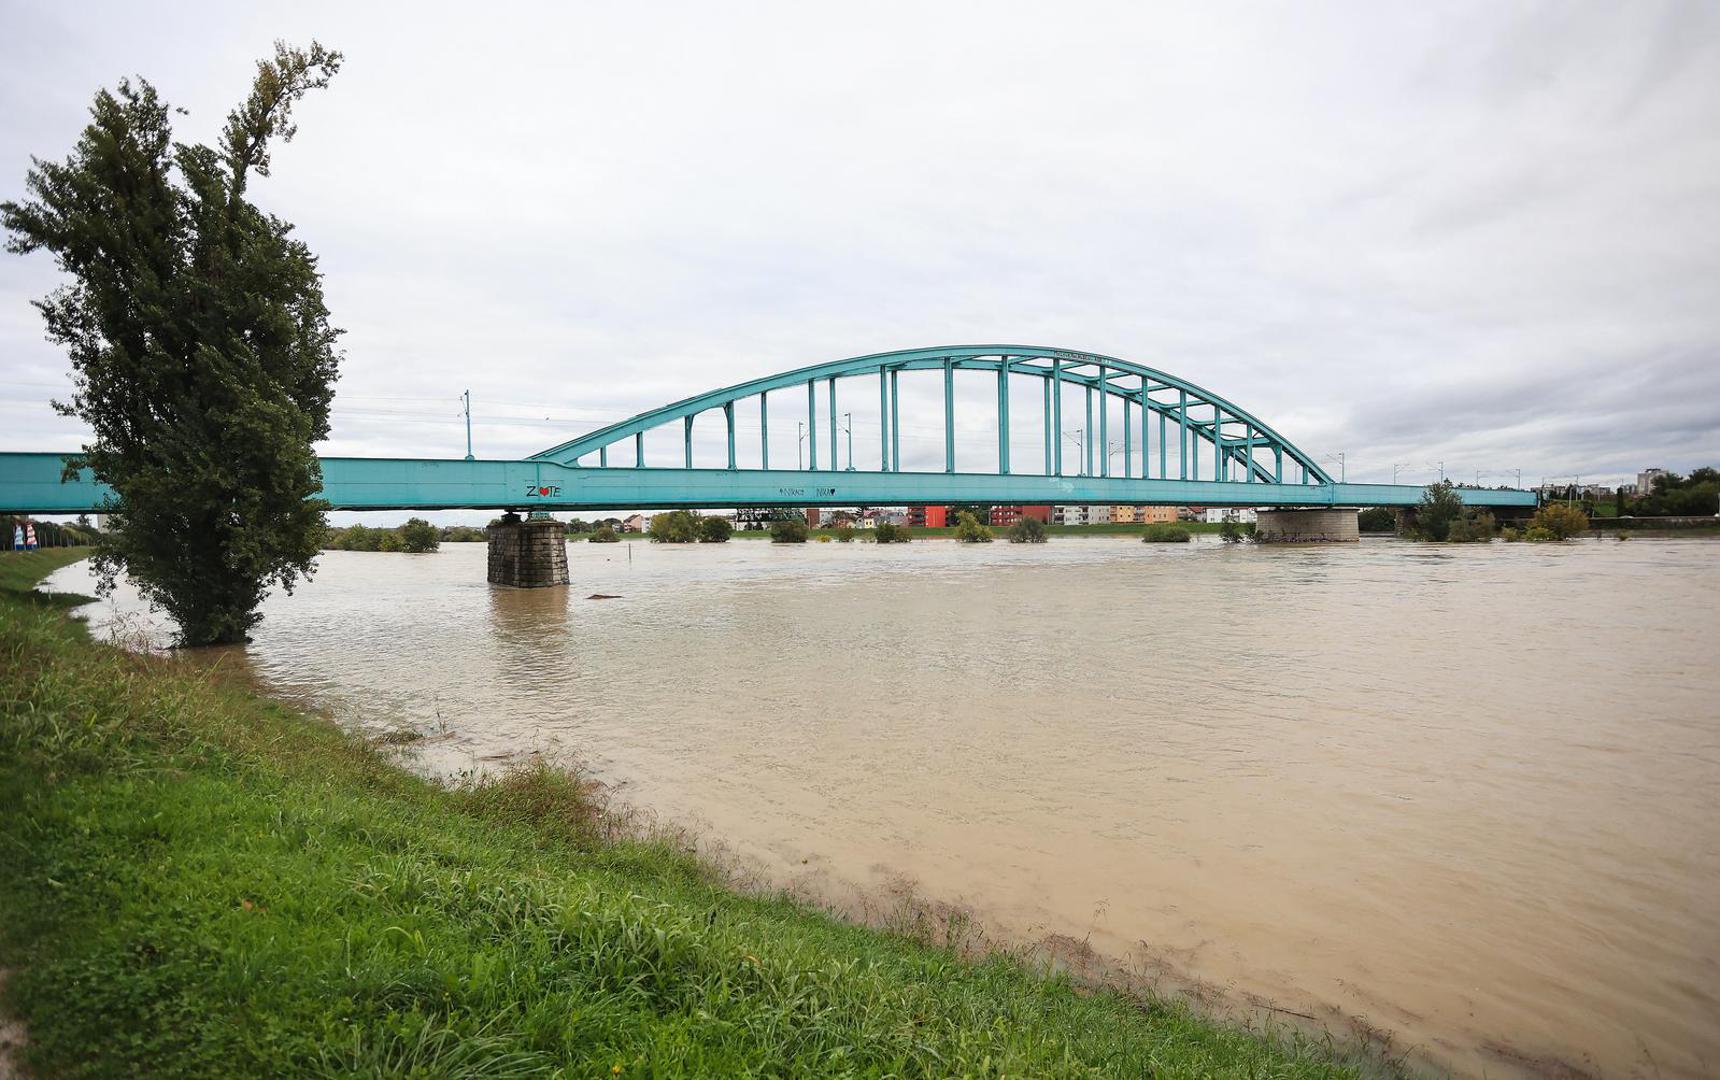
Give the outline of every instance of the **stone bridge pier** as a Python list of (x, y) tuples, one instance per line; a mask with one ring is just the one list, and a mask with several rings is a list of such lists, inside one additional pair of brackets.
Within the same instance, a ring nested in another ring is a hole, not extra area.
[(1333, 508), (1329, 509), (1258, 509), (1254, 536), (1258, 542), (1301, 543), (1359, 542), (1359, 510), (1355, 508)]
[(531, 588), (568, 585), (569, 576), (563, 523), (552, 519), (522, 519), (510, 510), (498, 523), (487, 527), (488, 545), (487, 579), (490, 584), (519, 588)]

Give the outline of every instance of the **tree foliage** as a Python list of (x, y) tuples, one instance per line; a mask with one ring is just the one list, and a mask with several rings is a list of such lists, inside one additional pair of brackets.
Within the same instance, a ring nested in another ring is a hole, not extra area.
[(727, 543), (733, 533), (733, 524), (725, 518), (712, 516), (702, 518), (698, 526), (699, 538), (702, 543)]
[(1142, 534), (1142, 543), (1187, 543), (1192, 541), (1192, 533), (1189, 529), (1176, 525), (1165, 523), (1156, 523), (1147, 525)]
[(1588, 517), (1578, 508), (1566, 503), (1554, 502), (1541, 506), (1531, 520), (1526, 535), (1531, 539), (1564, 540), (1585, 532), (1589, 527)]
[(1396, 514), (1391, 509), (1384, 507), (1372, 507), (1361, 511), (1358, 516), (1358, 528), (1361, 533), (1388, 533), (1395, 532), (1397, 525)]
[(809, 529), (805, 521), (798, 518), (791, 518), (773, 522), (770, 529), (771, 541), (775, 543), (806, 543), (809, 535)]
[(415, 517), (408, 520), (399, 530), (403, 550), (414, 553), (432, 552), (438, 550), (440, 542), (440, 532), (425, 519)]
[(1046, 542), (1047, 534), (1046, 525), (1037, 518), (1023, 515), (1008, 530), (1008, 538), (1011, 543), (1025, 543), (1036, 544)]
[(1474, 542), (1489, 542), (1494, 538), (1497, 528), (1496, 520), (1489, 511), (1478, 509), (1468, 510), (1451, 524), (1446, 541), (1455, 543)]
[(1642, 516), (1711, 516), (1720, 511), (1720, 472), (1711, 467), (1700, 467), (1684, 477), (1674, 473), (1664, 473), (1655, 477), (1652, 492), (1646, 496), (1635, 500), (1630, 507), (1630, 514)]
[(647, 527), (647, 534), (652, 543), (695, 543), (700, 539), (700, 517), (696, 512), (688, 510), (674, 510), (656, 514), (651, 518)]
[(597, 525), (589, 540), (590, 543), (617, 543), (621, 540), (613, 526), (607, 523)]
[(993, 541), (991, 529), (980, 522), (974, 513), (964, 510), (958, 514), (954, 535), (957, 540), (964, 543), (989, 543)]
[(1427, 486), (1416, 508), (1416, 527), (1419, 534), (1425, 539), (1442, 542), (1448, 539), (1453, 523), (1461, 519), (1464, 512), (1463, 502), (1451, 482), (1443, 480)]
[(76, 390), (60, 411), (80, 418), (94, 433), (80, 457), (118, 496), (93, 558), (106, 593), (122, 571), (176, 620), (184, 644), (242, 641), (258, 619), (257, 606), (272, 585), (288, 589), (310, 572), (324, 525), (320, 471), (311, 445), (328, 434), (339, 331), (330, 326), (316, 259), (285, 223), (245, 199), (252, 176), (268, 176), (273, 142), (293, 138), (292, 108), (303, 95), (328, 83), (341, 59), (314, 42), (307, 51), (278, 44), (274, 56), (259, 63), (251, 94), (229, 117), (216, 147), (173, 141), (169, 107), (145, 80), (97, 92), (87, 125), (64, 163), (35, 160), (26, 178), (29, 200), (0, 204), (11, 252), (48, 251), (70, 280), (38, 302), (50, 339), (68, 348)]
[(875, 529), (875, 541), (881, 544), (904, 543), (910, 542), (912, 538), (908, 527), (889, 521), (879, 521)]

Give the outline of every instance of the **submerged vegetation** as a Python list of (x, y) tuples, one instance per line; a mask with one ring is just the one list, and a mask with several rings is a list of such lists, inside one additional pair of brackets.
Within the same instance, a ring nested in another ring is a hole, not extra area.
[(1192, 539), (1192, 531), (1181, 526), (1164, 523), (1157, 523), (1146, 526), (1142, 533), (1142, 543), (1189, 543)]
[(909, 528), (890, 521), (879, 521), (874, 530), (874, 538), (877, 543), (882, 544), (905, 543), (911, 542), (912, 538)]
[(1011, 543), (1023, 543), (1036, 544), (1046, 542), (1047, 534), (1045, 523), (1034, 517), (1023, 515), (1008, 529), (1008, 538)]
[(964, 510), (959, 513), (953, 535), (957, 541), (965, 543), (989, 543), (993, 541), (992, 530), (981, 522), (973, 512)]
[(770, 538), (772, 543), (806, 543), (809, 536), (809, 527), (803, 519), (795, 518), (788, 518), (772, 522), (770, 529)]
[[(0, 962), (13, 969), (7, 1000), (30, 1028), (24, 1063), (43, 1075), (791, 1076), (1253, 1076), (1285, 1078), (1361, 1075), (1323, 1040), (1264, 1036), (1210, 1021), (1169, 1000), (1084, 989), (1005, 954), (975, 961), (916, 937), (849, 925), (786, 899), (737, 894), (689, 855), (665, 843), (625, 838), (577, 776), (543, 765), (450, 789), (409, 774), (383, 749), (177, 658), (140, 656), (91, 642), (78, 624), (14, 591), (0, 595), (0, 826), (7, 872), (0, 876)], [(0, 555), (0, 582), (15, 590), (70, 558), (67, 554)]]

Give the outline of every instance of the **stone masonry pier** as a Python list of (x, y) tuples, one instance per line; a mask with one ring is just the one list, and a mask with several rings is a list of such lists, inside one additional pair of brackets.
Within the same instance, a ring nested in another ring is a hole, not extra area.
[(523, 520), (510, 512), (499, 523), (488, 526), (488, 583), (519, 588), (530, 588), (565, 585), (570, 583), (563, 523), (549, 519)]
[(1258, 510), (1254, 537), (1258, 542), (1299, 543), (1359, 542), (1358, 510), (1353, 508), (1343, 509), (1318, 509)]

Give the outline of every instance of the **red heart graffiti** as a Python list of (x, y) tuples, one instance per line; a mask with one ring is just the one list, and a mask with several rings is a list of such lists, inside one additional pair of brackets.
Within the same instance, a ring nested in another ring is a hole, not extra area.
[(547, 487), (540, 487), (538, 490), (539, 494), (543, 496), (548, 496), (550, 489)]

